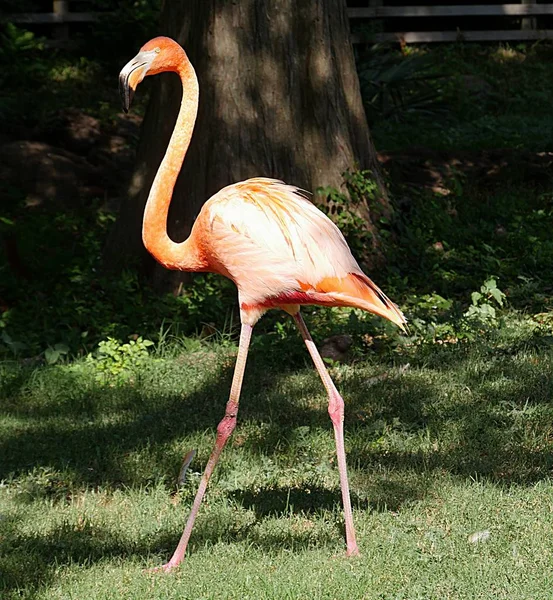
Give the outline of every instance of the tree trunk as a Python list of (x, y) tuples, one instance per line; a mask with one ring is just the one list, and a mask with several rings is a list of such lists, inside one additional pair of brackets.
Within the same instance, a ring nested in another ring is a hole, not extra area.
[[(274, 177), (314, 192), (319, 186), (342, 187), (342, 173), (348, 169), (369, 168), (379, 177), (375, 151), (371, 142), (363, 108), (351, 44), (345, 0), (205, 0), (169, 1), (163, 3), (160, 32), (177, 40), (185, 49), (197, 72), (200, 86), (200, 103), (196, 129), (173, 196), (168, 225), (170, 235), (177, 241), (184, 239), (205, 200), (226, 185), (254, 176)], [(180, 81), (173, 74), (156, 77), (143, 125), (135, 169), (128, 194), (106, 249), (108, 263), (117, 264), (135, 257), (145, 264), (140, 232), (143, 209), (154, 177), (168, 142), (180, 101)], [(165, 289), (178, 287), (183, 274), (169, 273), (157, 265), (153, 270), (154, 281)], [(369, 214), (364, 210), (367, 227), (372, 228)], [(383, 199), (387, 201), (385, 187), (381, 184)]]

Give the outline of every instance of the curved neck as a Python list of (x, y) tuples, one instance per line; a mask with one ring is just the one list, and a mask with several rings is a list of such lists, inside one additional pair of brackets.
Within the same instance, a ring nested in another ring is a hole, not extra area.
[(156, 260), (168, 268), (189, 271), (201, 270), (204, 265), (196, 247), (189, 238), (180, 244), (175, 242), (167, 235), (167, 217), (175, 185), (183, 163), (186, 152), (189, 146), (196, 118), (199, 98), (199, 88), (195, 71), (183, 52), (183, 57), (176, 72), (180, 77), (183, 89), (182, 101), (176, 122), (164, 157), (158, 170), (151, 188), (145, 208), (142, 233), (144, 245)]

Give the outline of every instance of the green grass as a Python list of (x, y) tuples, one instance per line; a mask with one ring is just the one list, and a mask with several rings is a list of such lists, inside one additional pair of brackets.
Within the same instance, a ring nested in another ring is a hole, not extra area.
[[(293, 338), (268, 350), (254, 347), (248, 366), (238, 428), (217, 469), (195, 529), (185, 563), (174, 575), (151, 575), (143, 570), (167, 560), (178, 539), (227, 398), (235, 349), (221, 344), (195, 344), (188, 349), (158, 350), (125, 375), (105, 376), (92, 361), (32, 369), (8, 363), (3, 367), (0, 430), (0, 540), (0, 588), (3, 598), (444, 598), (547, 598), (551, 587), (553, 488), (550, 477), (553, 466), (553, 351), (548, 336), (511, 314), (502, 327), (471, 343), (426, 346), (374, 356), (332, 369), (347, 404), (346, 431), (354, 508), (362, 557), (345, 559), (339, 491), (332, 433), (321, 385), (309, 364), (278, 360), (279, 354), (302, 343)], [(175, 481), (182, 457), (191, 447), (198, 450), (188, 481), (178, 490)], [(469, 535), (488, 530), (488, 540), (471, 544)]]

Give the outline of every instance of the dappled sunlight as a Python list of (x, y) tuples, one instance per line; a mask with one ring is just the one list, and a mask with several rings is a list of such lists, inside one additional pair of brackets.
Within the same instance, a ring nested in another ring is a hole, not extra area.
[(526, 59), (526, 55), (522, 52), (518, 51), (514, 48), (507, 46), (501, 46), (491, 53), (492, 59), (500, 63), (510, 62), (514, 62), (518, 63), (522, 62)]
[[(5, 383), (12, 393), (1, 437), (1, 534), (10, 545), (10, 560), (3, 560), (4, 589), (13, 590), (23, 585), (30, 590), (60, 585), (59, 572), (80, 564), (83, 578), (98, 565), (124, 563), (138, 574), (143, 567), (158, 564), (170, 553), (183, 523), (211, 448), (228, 393), (234, 357), (232, 348), (211, 352), (201, 347), (147, 363), (140, 374), (113, 387), (91, 376), (76, 378), (73, 365), (19, 371)], [(532, 510), (526, 495), (542, 485), (539, 508), (543, 512), (553, 463), (551, 445), (553, 356), (550, 351), (535, 352), (530, 344), (516, 337), (501, 340), (501, 353), (480, 340), (459, 346), (418, 348), (407, 359), (362, 361), (330, 367), (346, 400), (346, 444), (352, 487), (352, 500), (362, 548), (373, 557), (373, 544), (394, 543), (387, 560), (399, 560), (398, 544), (418, 545), (429, 557), (446, 543), (452, 527), (463, 543), (479, 526), (463, 522), (468, 509), (481, 494), (500, 494), (496, 502), (515, 503), (520, 511)], [(280, 369), (262, 347), (254, 348), (247, 370), (237, 429), (224, 452), (199, 517), (183, 572), (198, 560), (228, 552), (256, 553), (277, 559), (284, 553), (342, 552), (342, 520), (331, 423), (326, 410), (326, 393), (308, 361)], [(191, 449), (198, 450), (185, 483), (176, 483), (183, 456)], [(480, 526), (498, 536), (493, 513)]]
[(51, 80), (57, 83), (62, 83), (67, 84), (71, 83), (88, 84), (93, 80), (98, 67), (95, 63), (89, 62), (83, 58), (79, 64), (75, 65), (68, 62), (67, 64), (53, 66), (50, 70), (48, 75)]
[(332, 76), (332, 70), (331, 57), (326, 48), (324, 50), (316, 53), (308, 57), (307, 67), (313, 80), (313, 85), (316, 87), (321, 88), (328, 84)]
[[(443, 359), (433, 366), (417, 365), (416, 357), (409, 368), (359, 365), (337, 373), (338, 385), (346, 401), (346, 436), (352, 468), (371, 471), (380, 463), (393, 470), (404, 468), (443, 469), (468, 478), (476, 471), (497, 481), (528, 483), (548, 475), (553, 459), (549, 459), (550, 427), (543, 424), (553, 410), (550, 399), (553, 386), (550, 375), (551, 356), (520, 350), (481, 361), (481, 348), (474, 344), (470, 355), (465, 348), (440, 349)], [(14, 379), (10, 385), (12, 397), (26, 399), (3, 406), (6, 417), (0, 449), (3, 457), (1, 477), (23, 475), (30, 465), (54, 470), (53, 481), (67, 479), (69, 487), (90, 484), (117, 488), (122, 485), (143, 485), (160, 479), (175, 481), (181, 459), (189, 449), (200, 448), (192, 468), (200, 471), (207, 458), (228, 392), (233, 363), (221, 356), (218, 369), (198, 380), (199, 364), (187, 373), (179, 360), (165, 359), (132, 384), (111, 388), (90, 379), (76, 377), (69, 369), (58, 367), (28, 380)], [(287, 481), (286, 469), (295, 469), (287, 486), (301, 473), (332, 486), (334, 472), (323, 466), (334, 461), (334, 449), (324, 390), (315, 372), (310, 369), (292, 374), (265, 371), (263, 356), (254, 350), (247, 373), (237, 431), (231, 441), (227, 467), (222, 467), (224, 474), (239, 483), (241, 471), (253, 468), (252, 486), (264, 479), (279, 485)], [(262, 458), (269, 461), (264, 467), (246, 467)], [(57, 483), (44, 485), (55, 494)], [(243, 456), (244, 463), (235, 463), (233, 457)], [(193, 353), (187, 363), (194, 365)], [(514, 452), (513, 439), (520, 448)]]

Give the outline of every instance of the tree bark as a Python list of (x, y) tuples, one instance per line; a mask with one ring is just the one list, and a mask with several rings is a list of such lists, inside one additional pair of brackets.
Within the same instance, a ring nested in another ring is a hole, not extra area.
[[(196, 0), (180, 1), (168, 0), (163, 3), (160, 32), (177, 40), (185, 49), (197, 72), (200, 86), (200, 104), (195, 132), (174, 192), (168, 223), (169, 234), (177, 241), (185, 239), (204, 201), (225, 185), (254, 176), (274, 177), (313, 192), (320, 186), (342, 187), (342, 173), (348, 169), (369, 168), (379, 177), (378, 165), (365, 118), (350, 39), (345, 0)], [(167, 145), (180, 101), (180, 82), (172, 74), (156, 77), (142, 129), (135, 168), (128, 193), (106, 249), (108, 263), (117, 265), (132, 258), (137, 259), (151, 271), (155, 282), (165, 289), (178, 287), (183, 274), (168, 273), (159, 266), (152, 269), (142, 247), (140, 234), (143, 209), (154, 177)], [(380, 181), (384, 205), (387, 200), (384, 184)], [(370, 215), (364, 210), (367, 227), (371, 228)]]

